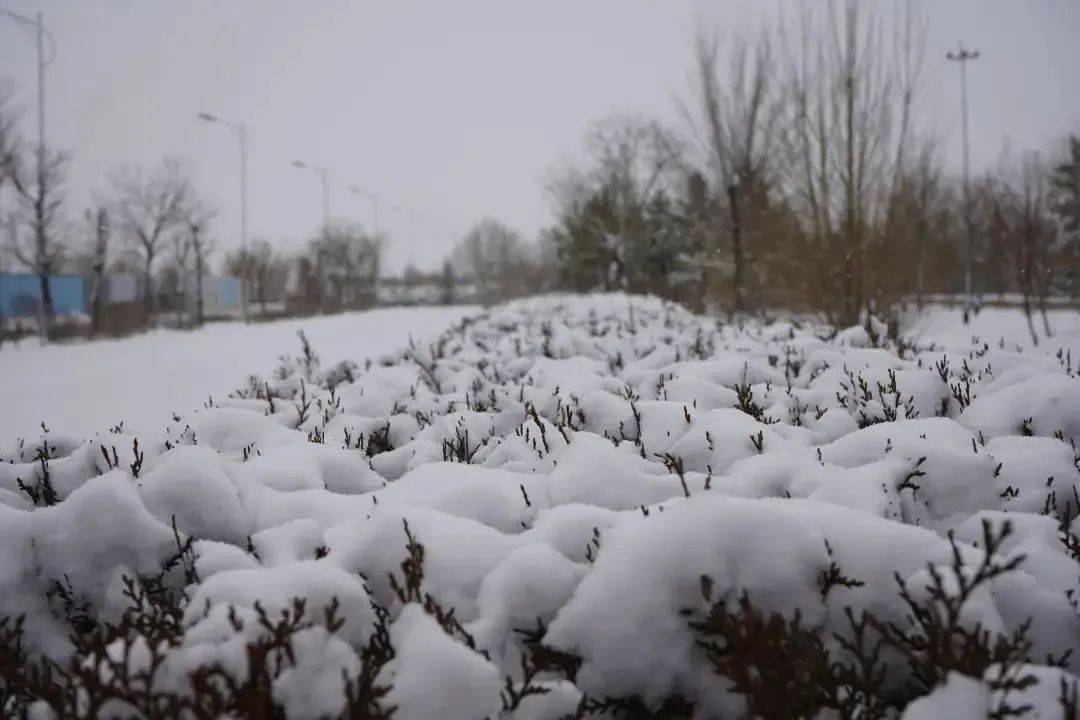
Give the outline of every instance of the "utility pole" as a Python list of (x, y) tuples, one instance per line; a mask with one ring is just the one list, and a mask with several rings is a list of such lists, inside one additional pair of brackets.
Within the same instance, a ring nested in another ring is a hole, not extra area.
[(247, 127), (245, 122), (234, 123), (222, 119), (209, 113), (201, 112), (196, 116), (206, 122), (219, 123), (226, 126), (234, 133), (239, 145), (240, 173), (240, 236), (241, 253), (243, 260), (243, 268), (241, 280), (241, 300), (243, 316), (245, 323), (250, 322), (248, 297), (249, 293), (248, 289), (251, 259), (248, 254), (247, 209)]
[(960, 68), (961, 88), (962, 128), (964, 191), (965, 221), (967, 232), (967, 242), (965, 274), (965, 302), (963, 316), (964, 324), (968, 323), (975, 306), (972, 283), (975, 241), (972, 217), (969, 165), (969, 138), (966, 72), (967, 62), (976, 60), (980, 55), (979, 50), (969, 51), (959, 44), (957, 52), (946, 53), (947, 60), (958, 62)]

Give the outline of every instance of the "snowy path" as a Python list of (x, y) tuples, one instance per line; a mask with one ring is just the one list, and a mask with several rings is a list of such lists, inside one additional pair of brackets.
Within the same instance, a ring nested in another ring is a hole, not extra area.
[(240, 385), (250, 373), (267, 374), (276, 366), (278, 355), (298, 353), (297, 330), (303, 329), (326, 366), (346, 358), (358, 361), (402, 348), (412, 334), (416, 339), (435, 334), (476, 310), (469, 307), (389, 308), (324, 317), (285, 320), (248, 326), (237, 323), (215, 323), (193, 332), (163, 330), (123, 339), (44, 347), (31, 342), (0, 348), (0, 438), (35, 436), (40, 422), (61, 433), (89, 436), (123, 421), (125, 429), (161, 429), (172, 412), (184, 413), (197, 407), (211, 394), (219, 398)]

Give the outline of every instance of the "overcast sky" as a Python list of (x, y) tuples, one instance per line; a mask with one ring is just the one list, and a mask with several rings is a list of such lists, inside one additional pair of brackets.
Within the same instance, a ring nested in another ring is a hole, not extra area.
[[(322, 216), (317, 177), (290, 166), (293, 158), (324, 165), (333, 171), (332, 214), (370, 221), (370, 203), (343, 190), (352, 183), (381, 194), (383, 226), (394, 236), (393, 260), (433, 265), (459, 233), (482, 215), (496, 216), (531, 236), (551, 220), (544, 184), (551, 166), (574, 155), (588, 124), (615, 111), (642, 111), (677, 123), (674, 99), (688, 89), (694, 32), (702, 24), (718, 27), (728, 38), (753, 26), (765, 11), (794, 7), (794, 2), (655, 0), (444, 1), (278, 0), (0, 0), (0, 8), (29, 14), (41, 10), (58, 48), (47, 74), (48, 143), (73, 151), (69, 188), (71, 210), (80, 211), (118, 165), (155, 163), (167, 155), (186, 160), (198, 189), (218, 211), (216, 230), (223, 246), (234, 247), (239, 234), (237, 146), (225, 128), (196, 120), (198, 110), (250, 123), (250, 234), (292, 248), (310, 235)], [(1005, 141), (1015, 148), (1045, 148), (1070, 129), (1080, 132), (1080, 1), (1066, 0), (925, 0), (931, 21), (926, 103), (936, 110), (950, 165), (956, 168), (960, 152), (956, 67), (943, 57), (960, 40), (983, 53), (970, 72), (973, 161), (977, 169), (995, 162)], [(31, 34), (0, 17), (0, 77), (19, 94), (26, 134), (35, 133), (35, 57)], [(416, 243), (408, 243), (408, 224), (393, 205), (413, 207), (421, 214)]]

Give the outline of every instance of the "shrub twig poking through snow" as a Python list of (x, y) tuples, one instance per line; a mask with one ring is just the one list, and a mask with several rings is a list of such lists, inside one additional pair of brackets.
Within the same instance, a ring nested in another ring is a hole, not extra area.
[(300, 377), (300, 393), (294, 404), (298, 418), (296, 424), (297, 428), (301, 427), (307, 419), (311, 405), (311, 401), (308, 396), (304, 379)]
[(834, 587), (856, 588), (865, 586), (865, 582), (851, 577), (844, 574), (835, 560), (833, 549), (826, 538), (824, 543), (829, 561), (829, 566), (820, 572), (818, 578), (818, 584), (823, 603), (827, 598), (829, 593)]
[(423, 545), (417, 542), (410, 529), (407, 519), (402, 520), (407, 541), (406, 546), (407, 556), (400, 564), (403, 580), (399, 581), (393, 573), (389, 573), (389, 581), (391, 588), (401, 603), (406, 604), (414, 602), (422, 602), (422, 587), (425, 549)]
[(139, 450), (139, 443), (137, 437), (133, 439), (133, 447), (132, 452), (133, 462), (129, 465), (133, 478), (138, 479), (144, 460), (144, 453)]
[(734, 386), (737, 398), (737, 408), (741, 411), (752, 417), (759, 422), (765, 422), (764, 409), (754, 401), (754, 394), (750, 384), (745, 380), (741, 383)]
[(32, 486), (25, 484), (21, 478), (16, 479), (17, 487), (28, 496), (34, 506), (54, 506), (59, 501), (58, 496), (52, 482), (52, 478), (50, 469), (51, 453), (47, 438), (43, 438), (41, 446), (37, 450), (33, 461), (38, 464), (37, 476)]
[(990, 520), (982, 519), (982, 560), (973, 572), (963, 561), (960, 549), (950, 531), (949, 539), (952, 550), (952, 563), (944, 570), (930, 563), (927, 568), (930, 579), (924, 600), (912, 593), (908, 583), (897, 574), (896, 579), (901, 597), (908, 609), (910, 628), (891, 622), (873, 621), (889, 645), (906, 657), (915, 691), (926, 692), (944, 681), (949, 672), (954, 671), (980, 678), (992, 664), (1009, 668), (1027, 662), (1031, 644), (1027, 636), (1031, 621), (1023, 623), (1010, 635), (996, 634), (983, 627), (981, 621), (970, 627), (962, 616), (963, 608), (978, 590), (998, 577), (1015, 570), (1024, 562), (1025, 556), (1019, 553), (1004, 561), (997, 556), (1004, 542), (1012, 533), (1011, 523), (1005, 520), (996, 530)]
[(731, 690), (745, 696), (748, 716), (768, 720), (815, 717), (824, 708), (838, 709), (840, 693), (829, 654), (821, 636), (812, 629), (804, 627), (798, 610), (790, 620), (777, 613), (765, 613), (757, 609), (744, 591), (732, 610), (726, 601), (713, 601), (704, 620), (689, 622), (697, 635), (697, 642), (715, 672), (731, 681)]
[(444, 461), (471, 464), (477, 453), (483, 446), (484, 442), (478, 442), (475, 447), (470, 446), (468, 428), (463, 429), (459, 426), (454, 426), (454, 439), (444, 439), (442, 445), (442, 455)]
[(667, 470), (677, 476), (680, 482), (685, 497), (689, 499), (690, 493), (686, 479), (684, 462), (682, 458), (668, 453), (659, 453), (655, 455), (662, 459)]
[(319, 367), (319, 359), (303, 330), (297, 330), (297, 334), (300, 340), (302, 353), (300, 358), (304, 374), (309, 381), (313, 378)]

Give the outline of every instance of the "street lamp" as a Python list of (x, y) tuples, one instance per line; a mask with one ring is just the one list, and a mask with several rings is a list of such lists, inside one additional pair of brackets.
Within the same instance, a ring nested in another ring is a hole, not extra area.
[(219, 123), (230, 129), (235, 135), (239, 144), (240, 156), (240, 223), (241, 249), (244, 260), (243, 269), (243, 276), (241, 280), (241, 302), (244, 321), (249, 322), (249, 310), (247, 296), (248, 273), (249, 267), (247, 225), (247, 130), (245, 122), (235, 123), (223, 120), (209, 113), (201, 112), (196, 115), (201, 120), (211, 123)]
[(348, 186), (348, 191), (355, 195), (361, 195), (366, 197), (370, 200), (372, 205), (373, 227), (373, 234), (378, 238), (379, 232), (379, 205), (380, 199), (378, 194), (367, 191), (355, 186)]
[(978, 59), (980, 54), (977, 50), (969, 51), (960, 44), (957, 52), (947, 52), (946, 60), (958, 62), (960, 68), (961, 84), (963, 163), (965, 218), (967, 229), (967, 245), (965, 275), (965, 301), (963, 318), (965, 325), (969, 320), (969, 316), (974, 307), (972, 284), (972, 271), (975, 241), (971, 212), (971, 198), (969, 172), (968, 109), (967, 98), (966, 67), (968, 62)]
[(325, 230), (329, 225), (330, 210), (329, 201), (330, 184), (329, 181), (329, 172), (326, 168), (308, 163), (298, 160), (294, 160), (292, 164), (297, 168), (309, 170), (315, 173), (320, 177), (322, 186), (323, 218), (323, 224)]

